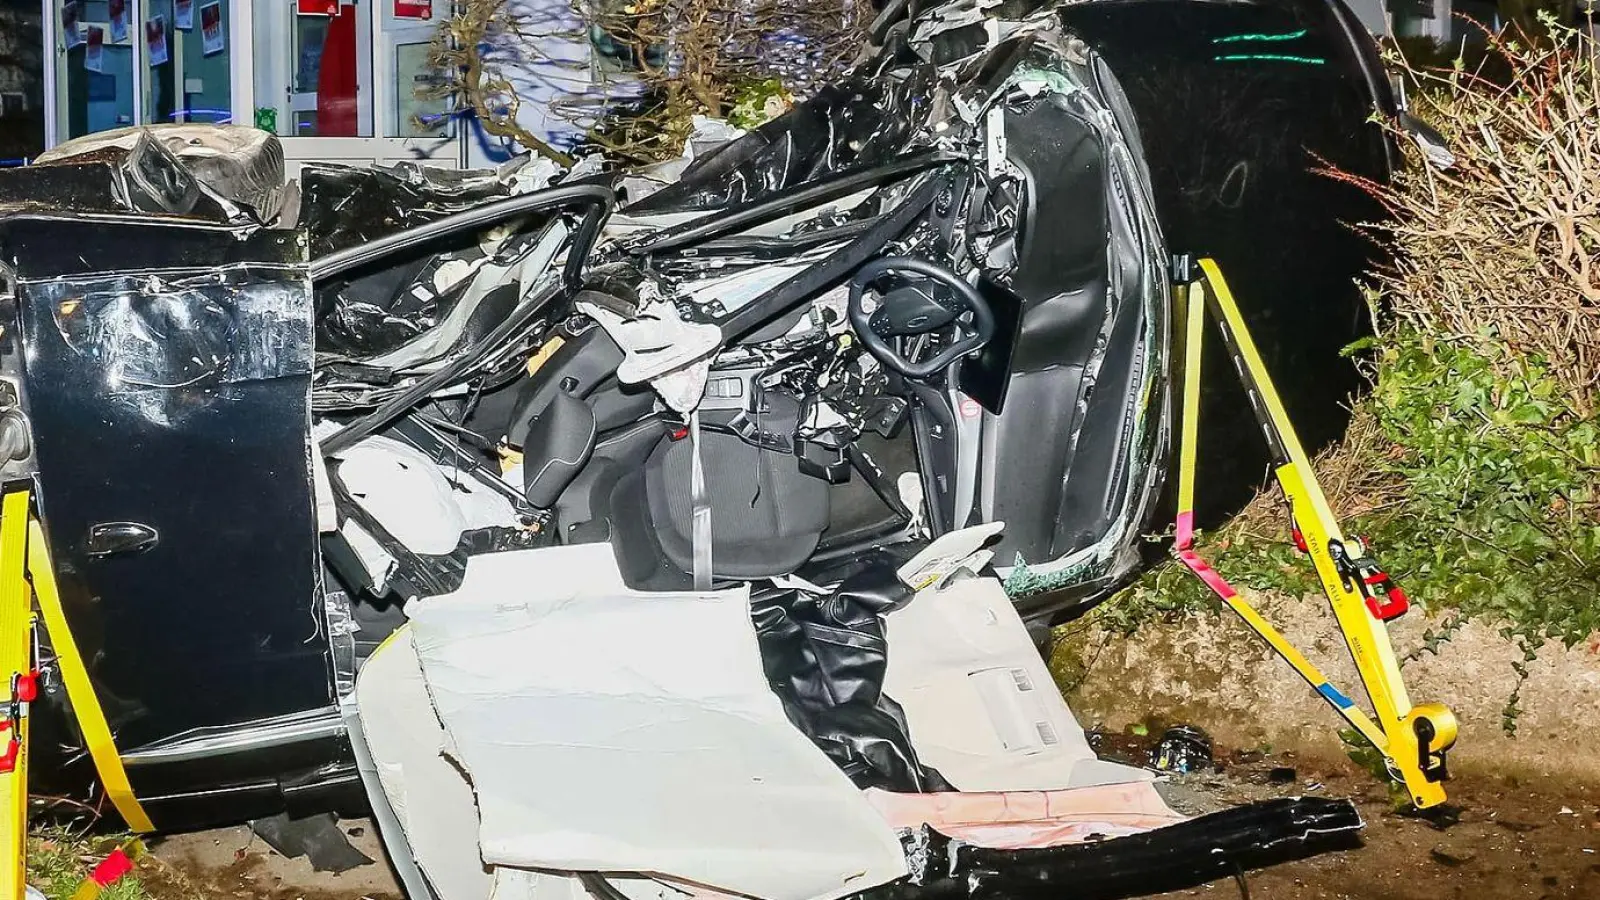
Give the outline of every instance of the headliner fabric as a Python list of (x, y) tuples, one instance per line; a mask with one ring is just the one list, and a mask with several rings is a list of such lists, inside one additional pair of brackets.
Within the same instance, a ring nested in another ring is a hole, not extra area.
[(745, 589), (716, 593), (636, 593), (624, 587), (608, 545), (580, 545), (473, 557), (460, 590), (408, 606), (421, 667), (447, 737), (446, 750), (471, 780), (478, 799), (482, 858), (491, 865), (576, 871), (651, 872), (768, 900), (830, 900), (888, 882), (907, 873), (899, 839), (844, 774), (790, 724), (762, 669)]
[[(434, 712), (408, 626), (404, 626), (364, 665), (356, 688), (362, 732), (372, 752), (385, 798), (401, 825), (409, 851), (426, 876), (433, 900), (593, 900), (578, 878), (555, 873), (486, 865), (479, 854), (476, 803), (472, 787), (460, 770), (443, 753), (444, 731)], [(655, 879), (614, 877), (607, 879), (628, 900), (729, 900), (733, 898), (698, 886)], [(410, 900), (430, 900), (427, 894)]]
[(1099, 760), (1059, 691), (1001, 584), (993, 578), (962, 578), (943, 589), (929, 588), (884, 617), (889, 650), (883, 692), (902, 707), (920, 761), (937, 769), (959, 792), (1042, 791), (1152, 780), (1153, 776), (1142, 770)]

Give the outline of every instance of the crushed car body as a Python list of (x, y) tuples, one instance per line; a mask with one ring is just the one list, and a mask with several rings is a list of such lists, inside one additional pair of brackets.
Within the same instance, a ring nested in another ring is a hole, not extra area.
[[(16, 387), (62, 592), (134, 787), (160, 829), (180, 829), (281, 813), (375, 810), (414, 900), (558, 894), (609, 899), (694, 894), (771, 898), (1044, 896), (1070, 884), (1091, 896), (1124, 896), (1344, 845), (1361, 825), (1348, 803), (1307, 799), (1186, 821), (1163, 803), (1146, 772), (1097, 760), (1042, 664), (1028, 632), (1083, 610), (1148, 564), (1163, 512), (1171, 438), (1172, 253), (1232, 255), (1273, 361), (1314, 374), (1285, 397), (1330, 437), (1353, 374), (1336, 351), (1360, 332), (1362, 249), (1338, 223), (1368, 210), (1359, 192), (1309, 171), (1319, 161), (1381, 179), (1390, 164), (1385, 136), (1365, 119), (1393, 106), (1339, 4), (1099, 0), (1030, 11), (945, 7), (884, 15), (858, 72), (766, 125), (656, 171), (618, 173), (592, 158), (567, 171), (526, 158), (486, 172), (309, 165), (290, 183), (274, 140), (250, 129), (173, 126), (101, 135), (0, 177), (0, 224), (10, 321), (0, 371)], [(93, 772), (67, 717), (33, 725), (55, 790), (80, 791)], [(1223, 505), (1257, 482), (1243, 450), (1212, 472)], [(1292, 34), (1294, 53), (1239, 48), (1261, 34)], [(1246, 411), (1207, 417), (1226, 446)]]

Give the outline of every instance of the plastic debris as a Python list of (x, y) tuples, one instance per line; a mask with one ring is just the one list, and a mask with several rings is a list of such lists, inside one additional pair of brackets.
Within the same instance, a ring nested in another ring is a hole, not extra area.
[(1151, 766), (1157, 770), (1182, 774), (1208, 768), (1213, 765), (1212, 741), (1205, 732), (1193, 726), (1176, 726), (1166, 731), (1151, 753)]

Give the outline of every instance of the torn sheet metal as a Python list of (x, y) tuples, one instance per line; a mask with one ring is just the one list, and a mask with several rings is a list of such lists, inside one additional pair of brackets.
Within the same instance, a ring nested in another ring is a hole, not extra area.
[(1187, 888), (1248, 870), (1356, 846), (1363, 823), (1352, 802), (1325, 798), (1287, 798), (1238, 807), (1135, 835), (1039, 849), (993, 849), (955, 841), (927, 827), (909, 837), (907, 850), (913, 870), (907, 880), (860, 894), (862, 900), (910, 900), (916, 898), (995, 900), (1048, 900), (1069, 894), (1076, 900), (1116, 900)]
[[(35, 159), (32, 166), (76, 165), (85, 160), (121, 159), (111, 194), (130, 212), (223, 215), (229, 220), (243, 216), (262, 224), (276, 221), (290, 192), (285, 186), (285, 166), (281, 143), (275, 135), (245, 126), (186, 123), (173, 123), (132, 127), (92, 133), (55, 146)], [(202, 192), (209, 202), (202, 203)]]
[(649, 871), (767, 900), (831, 900), (899, 877), (907, 870), (899, 842), (846, 777), (793, 728), (767, 683), (747, 607), (747, 589), (710, 593), (635, 593), (624, 587), (609, 546), (584, 545), (474, 558), (460, 591), (413, 604), (413, 626), (421, 663), (454, 757), (477, 790), (483, 859), (491, 865), (586, 871)]
[[(318, 287), (318, 351), (325, 357), (386, 360), (373, 365), (392, 367), (431, 359), (457, 337), (475, 314), (492, 326), (506, 311), (484, 301), (487, 296), (514, 304), (521, 296), (514, 291), (494, 293), (510, 268), (522, 275), (522, 263), (544, 252), (537, 230), (507, 242), (511, 229), (499, 228), (482, 235), (468, 235), (404, 262)], [(521, 157), (497, 169), (456, 171), (402, 163), (389, 167), (353, 167), (329, 164), (307, 165), (302, 171), (304, 227), (313, 258), (325, 256), (500, 199), (545, 187), (557, 171), (553, 164)]]
[(910, 151), (924, 134), (934, 82), (932, 72), (918, 67), (900, 79), (856, 77), (839, 84), (825, 86), (806, 102), (785, 115), (696, 158), (678, 181), (627, 207), (631, 215), (714, 210), (738, 204), (855, 166), (866, 167), (885, 164)]
[(307, 164), (301, 171), (303, 213), (300, 224), (309, 233), (313, 258), (370, 241), (497, 199), (545, 187), (558, 170), (553, 164), (521, 156), (495, 169), (454, 170), (403, 162), (392, 166), (349, 166), (326, 163)]

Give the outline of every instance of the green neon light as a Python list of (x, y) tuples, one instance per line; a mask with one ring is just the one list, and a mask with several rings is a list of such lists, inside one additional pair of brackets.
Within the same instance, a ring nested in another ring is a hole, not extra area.
[(1257, 61), (1273, 61), (1294, 63), (1308, 65), (1326, 65), (1326, 59), (1318, 58), (1280, 54), (1234, 54), (1213, 57), (1213, 61), (1222, 62)]
[(1212, 43), (1216, 44), (1252, 41), (1261, 41), (1266, 42), (1294, 40), (1304, 36), (1308, 33), (1306, 29), (1301, 29), (1296, 31), (1283, 33), (1250, 33), (1226, 36), (1212, 39)]

